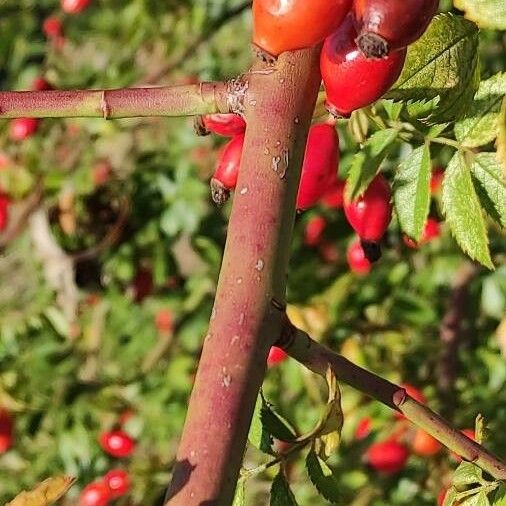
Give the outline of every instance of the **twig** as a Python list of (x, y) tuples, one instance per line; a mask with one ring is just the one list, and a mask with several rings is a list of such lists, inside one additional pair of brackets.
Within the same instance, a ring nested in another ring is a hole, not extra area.
[(292, 357), (317, 374), (325, 377), (328, 367), (331, 367), (337, 378), (341, 381), (374, 398), (389, 407), (404, 414), (407, 419), (434, 437), (443, 444), (467, 460), (473, 462), (487, 472), (496, 479), (506, 479), (506, 464), (483, 447), (452, 427), (447, 421), (424, 405), (420, 404), (407, 394), (404, 389), (354, 364), (328, 348), (311, 339), (304, 331), (297, 329), (287, 318), (280, 341), (276, 344), (281, 347)]
[(229, 112), (228, 99), (228, 83), (218, 82), (180, 86), (149, 88), (128, 88), (112, 90), (85, 90), (65, 91), (61, 90), (39, 91), (12, 91), (0, 92), (0, 118), (31, 117), (39, 118), (50, 117), (101, 117), (106, 119), (156, 116), (189, 116), (220, 112)]

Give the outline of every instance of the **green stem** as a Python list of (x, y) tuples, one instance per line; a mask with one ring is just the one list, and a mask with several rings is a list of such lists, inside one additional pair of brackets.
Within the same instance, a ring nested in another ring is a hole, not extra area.
[(420, 404), (407, 394), (404, 389), (356, 365), (324, 346), (311, 339), (308, 334), (298, 329), (286, 319), (281, 340), (276, 345), (281, 347), (292, 357), (317, 374), (325, 377), (329, 366), (339, 380), (374, 398), (391, 408), (404, 414), (406, 418), (442, 443), (448, 448), (461, 456), (466, 460), (476, 464), (496, 479), (506, 479), (506, 464), (480, 445), (452, 427), (447, 421), (424, 405)]
[(50, 117), (54, 118), (69, 117), (101, 117), (106, 119), (157, 116), (189, 116), (230, 111), (229, 102), (233, 93), (229, 89), (229, 83), (218, 82), (170, 87), (144, 88), (131, 88), (111, 90), (84, 90), (68, 91), (58, 90), (44, 91), (0, 92), (0, 118), (32, 117), (39, 118)]

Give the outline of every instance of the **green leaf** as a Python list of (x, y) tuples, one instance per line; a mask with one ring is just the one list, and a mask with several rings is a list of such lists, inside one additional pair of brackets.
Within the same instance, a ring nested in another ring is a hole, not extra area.
[(263, 398), (260, 394), (257, 399), (248, 437), (249, 442), (258, 449), (264, 453), (269, 454), (274, 454), (272, 447), (273, 440), (271, 435), (267, 429), (264, 426), (262, 419), (262, 413), (265, 403)]
[(281, 441), (292, 442), (297, 438), (296, 432), (292, 425), (274, 409), (274, 407), (264, 399), (261, 393), (263, 402), (261, 412), (261, 419), (264, 429), (270, 434)]
[(403, 108), (403, 104), (392, 100), (382, 100), (381, 102), (389, 118), (393, 121), (395, 121), (399, 119), (401, 113)]
[(387, 129), (376, 132), (366, 142), (362, 150), (353, 157), (345, 188), (345, 197), (348, 201), (357, 199), (363, 193), (378, 171), (381, 163), (386, 156), (398, 134), (397, 130), (393, 129)]
[(492, 506), (506, 506), (506, 483), (501, 483), (501, 484), (494, 494), (494, 498), (492, 504)]
[(402, 230), (415, 241), (419, 240), (423, 232), (429, 211), (430, 203), (430, 189), (431, 167), (430, 151), (428, 145), (424, 145), (414, 150), (407, 158), (405, 158), (399, 166), (394, 183), (394, 200), (396, 211)]
[(455, 126), (455, 133), (456, 137), (464, 146), (473, 148), (487, 144), (495, 139), (498, 133), (498, 120), (503, 98), (506, 94), (506, 73), (498, 73), (486, 81), (482, 81), (472, 103), (471, 104), (463, 119), (459, 120)]
[(472, 99), (478, 84), (479, 71), (478, 66), (478, 30), (475, 24), (460, 17), (450, 14), (441, 14), (436, 16), (423, 36), (408, 48), (407, 59), (399, 79), (387, 95), (387, 98), (406, 101), (423, 101), (423, 109), (417, 112), (417, 117), (424, 115), (427, 120), (440, 123), (453, 120), (463, 112)]
[(272, 484), (270, 496), (270, 506), (297, 506), (297, 502), (294, 495), (290, 489), (289, 485), (286, 480), (281, 470), (276, 476)]
[(460, 502), (460, 506), (490, 506), (490, 503), (484, 490), (481, 490), (481, 491), (474, 495), (465, 499), (464, 501)]
[(457, 468), (454, 474), (453, 479), (453, 486), (457, 488), (458, 490), (467, 488), (469, 485), (476, 484), (480, 484), (483, 482), (482, 473), (481, 469), (475, 465), (469, 462), (462, 462)]
[(445, 496), (444, 501), (442, 506), (454, 506), (456, 503), (457, 496), (458, 494), (457, 490), (453, 487), (450, 487), (447, 491)]
[(496, 153), (479, 153), (474, 160), (471, 169), (475, 184), (479, 189), (478, 191), (483, 193), (489, 201), (485, 208), (488, 214), (497, 222), (506, 228), (506, 182), (498, 159)]
[(232, 506), (245, 506), (245, 480), (244, 478), (240, 478), (237, 483), (234, 499)]
[(501, 30), (506, 30), (506, 3), (502, 0), (454, 0), (455, 7), (464, 11), (467, 18), (477, 23), (480, 27)]
[(332, 471), (322, 459), (318, 457), (315, 451), (311, 450), (308, 454), (306, 460), (306, 466), (309, 478), (318, 491), (325, 499), (333, 504), (339, 504), (342, 502), (342, 498), (339, 493), (340, 487), (338, 479), (334, 475)]
[(443, 181), (442, 198), (444, 214), (454, 236), (464, 252), (490, 269), (494, 269), (488, 246), (488, 236), (480, 204), (473, 185), (470, 172), (461, 152), (457, 152), (448, 164)]

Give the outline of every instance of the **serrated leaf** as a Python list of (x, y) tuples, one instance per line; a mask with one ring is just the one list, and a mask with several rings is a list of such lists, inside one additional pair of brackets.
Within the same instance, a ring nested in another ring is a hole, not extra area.
[(394, 200), (396, 211), (402, 230), (410, 237), (416, 241), (418, 241), (422, 235), (429, 211), (430, 205), (430, 189), (431, 167), (430, 151), (427, 144), (415, 149), (407, 158), (405, 158), (399, 165), (394, 184)]
[(276, 476), (272, 483), (270, 495), (270, 506), (298, 506), (296, 499), (287, 482), (281, 470)]
[(470, 171), (461, 152), (457, 152), (447, 166), (443, 182), (442, 197), (444, 214), (454, 236), (462, 250), (471, 257), (490, 269), (494, 269), (488, 246), (488, 236), (480, 204), (472, 182)]
[(245, 506), (245, 479), (241, 478), (240, 478), (237, 483), (236, 489), (232, 506)]
[(342, 502), (342, 498), (339, 492), (340, 489), (339, 482), (325, 462), (325, 461), (318, 457), (315, 451), (311, 450), (308, 454), (306, 460), (306, 466), (310, 480), (318, 491), (325, 499), (333, 504), (339, 504)]
[(478, 84), (478, 29), (475, 24), (460, 17), (448, 13), (436, 16), (423, 36), (408, 48), (407, 59), (399, 79), (387, 95), (387, 98), (406, 101), (423, 101), (424, 110), (418, 111), (417, 118), (423, 113), (428, 121), (440, 123), (453, 120), (462, 113), (473, 96)]
[(492, 504), (492, 506), (506, 506), (506, 483), (502, 483), (499, 487), (495, 492)]
[(490, 506), (490, 503), (487, 496), (486, 492), (482, 489), (481, 491), (474, 495), (465, 499), (464, 501), (460, 502), (460, 506)]
[(473, 148), (487, 144), (493, 141), (497, 137), (499, 125), (498, 124), (499, 113), (503, 99), (506, 94), (506, 73), (498, 73), (489, 79), (481, 82), (478, 90), (464, 117), (455, 124), (455, 133), (457, 140), (459, 140), (463, 146)]
[(474, 484), (479, 484), (483, 481), (481, 469), (475, 465), (469, 462), (461, 462), (457, 468), (454, 474), (453, 479), (453, 485), (458, 489), (464, 489), (468, 486)]
[(271, 435), (264, 426), (262, 419), (262, 411), (265, 403), (262, 395), (258, 395), (248, 437), (249, 442), (258, 449), (264, 453), (269, 454), (274, 454), (272, 447), (273, 439)]
[(506, 97), (502, 100), (502, 104), (498, 120), (498, 133), (496, 142), (498, 159), (502, 167), (502, 171), (505, 179), (506, 177)]
[(37, 487), (30, 491), (25, 491), (20, 494), (5, 506), (48, 506), (53, 504), (65, 494), (75, 482), (75, 478), (68, 476), (55, 476), (47, 479), (39, 484)]
[(293, 442), (298, 438), (295, 430), (291, 424), (275, 410), (273, 406), (262, 397), (263, 402), (261, 412), (261, 420), (264, 428), (269, 434), (278, 439), (287, 442)]
[(402, 111), (403, 107), (403, 103), (392, 101), (394, 100), (386, 100), (386, 99), (381, 101), (384, 108), (387, 113), (388, 117), (393, 121), (398, 120)]
[(386, 129), (377, 132), (370, 137), (364, 145), (362, 150), (353, 157), (345, 188), (345, 199), (349, 201), (357, 198), (363, 193), (378, 171), (381, 163), (386, 156), (397, 136), (398, 132), (394, 129)]
[(455, 7), (464, 11), (467, 18), (477, 23), (480, 27), (501, 30), (506, 30), (506, 3), (502, 0), (454, 0)]
[(474, 159), (471, 169), (475, 182), (484, 193), (490, 201), (489, 206), (486, 210), (489, 215), (496, 221), (504, 227), (506, 227), (506, 181), (502, 172), (502, 168), (497, 157), (496, 153), (479, 153)]
[(442, 506), (454, 506), (456, 503), (457, 496), (458, 494), (457, 490), (453, 487), (450, 487), (447, 491)]

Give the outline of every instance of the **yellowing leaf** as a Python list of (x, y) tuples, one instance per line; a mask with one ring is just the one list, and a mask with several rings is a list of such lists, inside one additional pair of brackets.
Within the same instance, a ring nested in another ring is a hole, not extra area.
[(62, 497), (68, 491), (75, 481), (75, 478), (68, 476), (57, 476), (46, 479), (29, 492), (25, 491), (21, 493), (5, 506), (48, 506), (52, 504)]

